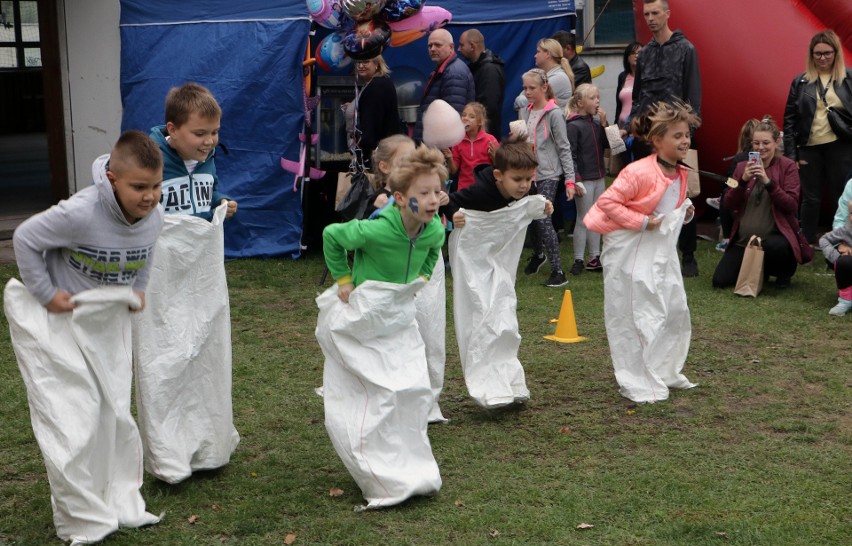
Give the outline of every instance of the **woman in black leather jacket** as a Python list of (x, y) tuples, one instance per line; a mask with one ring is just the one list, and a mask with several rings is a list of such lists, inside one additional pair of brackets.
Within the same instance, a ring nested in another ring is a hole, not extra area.
[(831, 203), (836, 203), (852, 168), (852, 140), (844, 140), (832, 130), (827, 118), (827, 108), (843, 109), (852, 114), (852, 71), (846, 70), (841, 42), (835, 31), (828, 30), (816, 34), (811, 40), (806, 71), (795, 78), (792, 83), (784, 114), (784, 141), (785, 155), (799, 164), (802, 195), (800, 216), (803, 233), (809, 242), (815, 243), (824, 184), (828, 186)]

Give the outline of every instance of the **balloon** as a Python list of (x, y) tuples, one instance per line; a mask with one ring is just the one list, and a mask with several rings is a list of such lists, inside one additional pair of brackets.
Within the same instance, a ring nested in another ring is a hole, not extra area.
[(398, 22), (388, 23), (392, 31), (390, 43), (391, 47), (397, 47), (405, 45), (427, 35), (438, 28), (444, 27), (452, 18), (452, 14), (448, 11), (442, 8), (434, 6), (425, 6), (416, 14)]
[(424, 0), (388, 0), (380, 15), (385, 21), (392, 22), (397, 22), (417, 14), (423, 6)]
[(420, 30), (426, 34), (438, 28), (445, 26), (452, 18), (452, 14), (444, 8), (433, 6), (424, 6), (419, 12), (414, 15), (397, 22), (388, 23), (393, 32), (399, 32), (413, 30)]
[(358, 60), (364, 60), (373, 58), (381, 53), (390, 39), (391, 33), (390, 29), (386, 23), (377, 18), (359, 24), (353, 29), (346, 34), (343, 43), (343, 47), (347, 55), (353, 59)]
[(358, 22), (365, 22), (370, 20), (380, 13), (388, 0), (339, 0), (342, 8), (344, 12)]
[(346, 33), (342, 32), (335, 32), (325, 37), (317, 47), (315, 55), (318, 67), (326, 71), (334, 71), (344, 69), (352, 64), (352, 60), (346, 56), (343, 46), (343, 43)]
[(307, 7), (312, 20), (321, 26), (331, 29), (336, 29), (340, 24), (343, 14), (338, 0), (307, 0)]

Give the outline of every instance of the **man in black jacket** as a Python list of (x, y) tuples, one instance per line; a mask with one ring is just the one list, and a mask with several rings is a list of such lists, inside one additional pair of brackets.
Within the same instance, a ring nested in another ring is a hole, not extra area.
[(476, 101), (481, 103), (485, 106), (488, 119), (487, 131), (500, 141), (502, 128), (501, 112), (505, 93), (504, 61), (485, 47), (484, 37), (481, 32), (476, 29), (471, 29), (462, 33), (459, 40), (458, 53), (470, 62), (469, 66), (474, 78)]
[(563, 54), (564, 58), (568, 59), (572, 70), (574, 74), (574, 90), (578, 86), (585, 83), (592, 84), (592, 78), (590, 69), (586, 62), (582, 60), (576, 50), (576, 37), (573, 33), (562, 30), (555, 33), (551, 38), (558, 41), (563, 48)]
[[(671, 102), (677, 100), (688, 103), (700, 117), (701, 107), (701, 81), (696, 49), (679, 30), (673, 31), (667, 26), (670, 15), (668, 0), (644, 0), (643, 12), (645, 21), (653, 35), (652, 40), (641, 50), (637, 62), (632, 99), (631, 119), (646, 112), (657, 101)], [(697, 245), (696, 220), (682, 226), (678, 244), (682, 254), (682, 273), (685, 278), (698, 276), (698, 265), (694, 255)], [(634, 158), (647, 156), (650, 150), (634, 145)]]

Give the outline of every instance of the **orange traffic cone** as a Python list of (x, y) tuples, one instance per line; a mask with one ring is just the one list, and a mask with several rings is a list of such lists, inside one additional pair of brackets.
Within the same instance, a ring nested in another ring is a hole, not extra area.
[(566, 290), (564, 296), (559, 317), (558, 319), (553, 319), (549, 322), (556, 322), (557, 324), (555, 335), (544, 336), (545, 339), (551, 340), (563, 343), (574, 343), (586, 340), (586, 338), (578, 335), (573, 305), (572, 295), (570, 290)]

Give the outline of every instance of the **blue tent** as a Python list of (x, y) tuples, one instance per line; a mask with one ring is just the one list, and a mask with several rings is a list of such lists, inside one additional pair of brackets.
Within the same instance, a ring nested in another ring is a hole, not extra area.
[[(160, 0), (121, 0), (121, 93), (123, 104), (123, 129), (147, 130), (164, 122), (164, 98), (169, 88), (191, 80), (210, 88), (224, 110), (219, 140), (227, 147), (227, 155), (218, 149), (216, 162), (223, 191), (240, 202), (240, 212), (226, 223), (226, 257), (298, 256), (301, 251), (302, 216), (300, 187), (294, 188), (294, 176), (280, 168), (280, 158), (298, 159), (304, 118), (302, 63), (311, 25), (304, 0), (214, 0), (179, 2)], [(503, 119), (512, 119), (510, 99), (520, 91), (520, 74), (531, 67), (535, 41), (567, 27), (574, 12), (574, 0), (544, 0), (524, 2), (505, 2), (496, 10), (494, 0), (434, 0), (428, 4), (441, 6), (453, 14), (452, 32), (456, 37), (467, 28), (478, 27), (486, 37), (486, 45), (507, 60), (507, 109)], [(385, 54), (394, 70), (411, 70), (425, 78), (433, 70), (425, 50), (425, 39), (400, 48), (389, 48)]]

